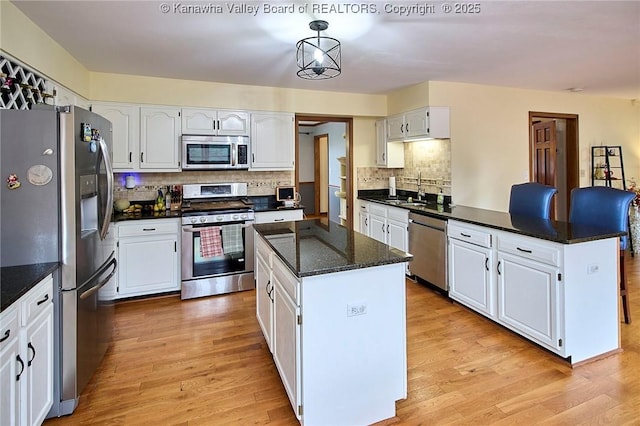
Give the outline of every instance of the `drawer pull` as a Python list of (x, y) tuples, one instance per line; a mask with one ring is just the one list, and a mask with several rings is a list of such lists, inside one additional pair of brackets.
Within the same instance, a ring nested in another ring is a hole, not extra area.
[(461, 232), (460, 235), (467, 238), (471, 238), (471, 235), (470, 234), (466, 234)]
[(278, 218), (280, 219), (274, 219), (274, 222), (284, 221), (286, 219), (282, 218)]
[(41, 301), (40, 299), (37, 303), (38, 306), (47, 301), (48, 301), (49, 297), (48, 296), (48, 292)]
[(0, 339), (0, 343), (3, 342), (9, 338), (10, 334), (10, 329), (8, 330), (4, 333), (4, 336)]
[(147, 232), (148, 231), (156, 231), (156, 228), (143, 228), (143, 231)]
[(531, 254), (532, 252), (532, 250), (525, 249), (519, 248), (521, 247), (516, 247), (518, 251)]

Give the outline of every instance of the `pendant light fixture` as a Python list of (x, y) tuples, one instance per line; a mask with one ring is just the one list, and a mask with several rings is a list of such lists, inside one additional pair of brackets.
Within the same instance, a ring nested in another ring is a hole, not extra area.
[(310, 30), (317, 31), (317, 36), (309, 37), (298, 41), (296, 58), (298, 68), (297, 75), (302, 78), (313, 80), (329, 79), (338, 76), (341, 72), (341, 44), (337, 39), (320, 35), (320, 31), (325, 31), (328, 27), (328, 22), (321, 20), (315, 20), (309, 23)]

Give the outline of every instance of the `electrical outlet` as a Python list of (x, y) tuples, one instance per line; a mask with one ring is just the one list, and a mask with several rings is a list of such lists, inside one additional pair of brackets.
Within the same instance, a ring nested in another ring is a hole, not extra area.
[(587, 267), (587, 273), (590, 274), (598, 273), (599, 271), (599, 265), (595, 264), (589, 264)]
[(347, 315), (348, 317), (353, 316), (362, 315), (366, 314), (367, 305), (363, 302), (356, 302), (347, 305)]

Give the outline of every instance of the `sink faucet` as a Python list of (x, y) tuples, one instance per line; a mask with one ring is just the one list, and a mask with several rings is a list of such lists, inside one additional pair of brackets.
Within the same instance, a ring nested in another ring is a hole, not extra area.
[(421, 185), (421, 171), (418, 171), (417, 181), (418, 197), (418, 201), (422, 201), (422, 198), (425, 194), (423, 190), (422, 192)]

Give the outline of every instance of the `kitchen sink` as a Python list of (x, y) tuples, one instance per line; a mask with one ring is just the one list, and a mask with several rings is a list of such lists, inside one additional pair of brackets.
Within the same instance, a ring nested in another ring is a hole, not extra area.
[(424, 206), (428, 204), (429, 203), (423, 202), (402, 202), (404, 203), (400, 203), (400, 205), (405, 206)]
[(384, 201), (388, 204), (395, 205), (401, 205), (406, 203), (405, 201), (396, 199), (389, 199)]

